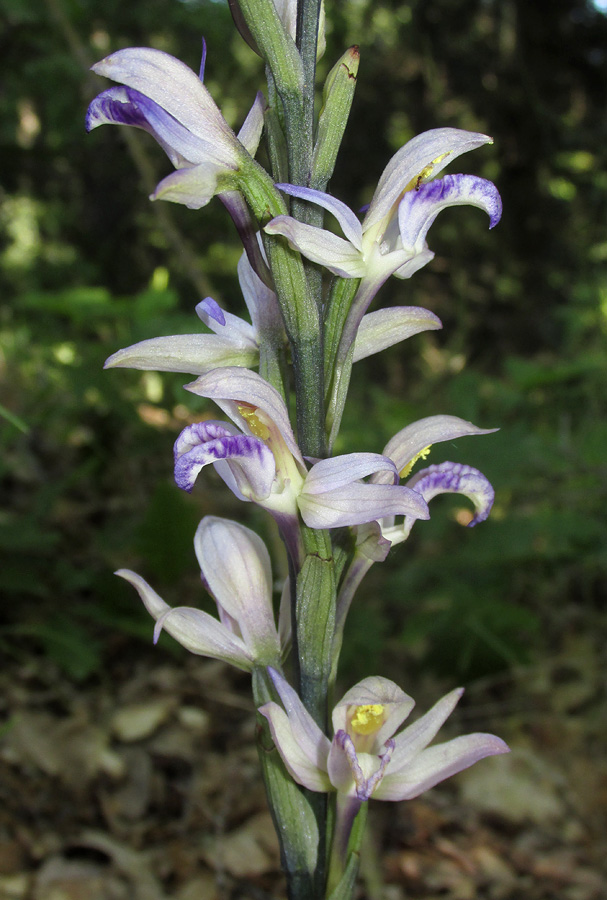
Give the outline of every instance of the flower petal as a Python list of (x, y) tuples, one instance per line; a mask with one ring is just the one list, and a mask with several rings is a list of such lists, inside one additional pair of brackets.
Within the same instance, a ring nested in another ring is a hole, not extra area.
[(393, 156), (382, 174), (362, 226), (364, 233), (383, 220), (404, 191), (414, 188), (419, 177), (435, 176), (460, 155), (492, 141), (487, 135), (450, 128), (438, 128), (423, 133), (414, 137)]
[(366, 265), (360, 251), (351, 243), (324, 229), (302, 223), (289, 216), (281, 215), (271, 220), (264, 229), (268, 234), (281, 235), (286, 238), (291, 247), (300, 252), (310, 260), (324, 266), (332, 273), (345, 278), (360, 278), (365, 274)]
[(120, 367), (144, 370), (179, 372), (195, 375), (200, 375), (221, 366), (234, 365), (251, 367), (257, 364), (260, 354), (256, 346), (246, 345), (242, 340), (239, 346), (234, 340), (216, 335), (200, 334), (191, 335), (178, 335), (148, 339), (118, 351), (110, 356), (104, 364), (104, 368)]
[(393, 484), (398, 480), (398, 472), (392, 461), (386, 457), (375, 453), (352, 453), (321, 460), (314, 465), (307, 475), (304, 486), (304, 490), (307, 495), (315, 495), (341, 488), (376, 472), (387, 472)]
[(427, 712), (398, 735), (395, 740), (395, 749), (391, 761), (390, 772), (395, 773), (406, 767), (434, 738), (444, 723), (453, 711), (464, 692), (462, 688), (457, 688), (443, 697)]
[(426, 519), (430, 517), (422, 496), (402, 485), (392, 485), (361, 483), (356, 482), (339, 489), (315, 495), (299, 494), (298, 503), (303, 520), (309, 527), (322, 529), (362, 524), (391, 515), (409, 515), (415, 518)]
[(136, 90), (152, 100), (172, 116), (202, 142), (216, 152), (221, 147), (222, 160), (228, 165), (237, 168), (239, 160), (239, 145), (236, 137), (228, 126), (208, 91), (193, 71), (182, 62), (162, 51), (149, 48), (128, 48), (113, 53), (92, 67), (93, 71)]
[[(454, 416), (438, 415), (421, 419), (407, 426), (393, 436), (383, 450), (383, 454), (393, 460), (398, 470), (402, 471), (423, 449), (433, 444), (469, 435), (489, 434), (494, 432), (498, 429), (482, 429), (477, 427), (470, 422)], [(385, 477), (375, 476), (373, 481), (385, 481)]]
[[(126, 87), (117, 86), (104, 90), (92, 100), (87, 110), (85, 121), (85, 126), (87, 133), (104, 124), (123, 124), (141, 128), (151, 132), (150, 125), (137, 104), (132, 99), (133, 95)], [(135, 96), (140, 96), (139, 92), (135, 92)]]
[(469, 523), (467, 527), (472, 527), (488, 519), (494, 500), (494, 491), (490, 483), (480, 471), (467, 465), (445, 462), (438, 465), (434, 465), (420, 471), (408, 481), (408, 486), (421, 493), (427, 503), (440, 493), (459, 493), (469, 498), (473, 503), (477, 512)]
[(338, 221), (346, 238), (352, 243), (357, 250), (362, 251), (362, 230), (360, 221), (352, 210), (346, 204), (334, 197), (324, 192), (304, 187), (283, 183), (279, 183), (275, 186), (286, 194), (317, 204), (332, 214)]
[(212, 516), (206, 516), (199, 524), (194, 540), (195, 551), (207, 586), (219, 605), (237, 622), (246, 646), (258, 664), (264, 665), (278, 660), (280, 651), (272, 607), (272, 574), (269, 554), (263, 540), (251, 530), (236, 522)]
[(155, 642), (158, 636), (158, 625), (165, 630), (188, 650), (196, 654), (229, 662), (239, 668), (249, 671), (253, 668), (253, 659), (242, 640), (233, 634), (213, 617), (199, 610), (186, 607), (171, 608), (163, 601), (143, 578), (130, 570), (122, 569), (115, 573), (129, 582), (135, 587), (149, 612), (157, 621), (155, 632)]
[(326, 771), (326, 765), (330, 743), (303, 704), (299, 696), (280, 672), (272, 667), (267, 668), (288, 717), (293, 734), (302, 750), (316, 766)]
[(208, 297), (198, 303), (195, 308), (197, 315), (205, 325), (222, 338), (227, 340), (236, 347), (245, 347), (253, 349), (258, 352), (258, 346), (254, 327), (241, 318), (222, 309), (212, 298)]
[(353, 363), (381, 351), (425, 330), (434, 330), (442, 328), (441, 320), (433, 313), (420, 307), (390, 307), (373, 312), (364, 316), (359, 327), (354, 347)]
[[(242, 434), (232, 435), (222, 428), (217, 428), (217, 423), (203, 422), (186, 427), (176, 442), (175, 481), (181, 489), (190, 492), (202, 468), (219, 460), (227, 460), (237, 464), (229, 468), (235, 479), (242, 494), (250, 499), (263, 500), (269, 496), (275, 473), (275, 461), (271, 450), (260, 440), (254, 436)], [(176, 449), (187, 441), (192, 444), (191, 449), (181, 453)]]
[(261, 279), (254, 270), (246, 254), (243, 252), (237, 266), (237, 270), (240, 287), (250, 316), (254, 332), (258, 335), (273, 336), (286, 342), (282, 317), (276, 295)]
[(275, 702), (269, 702), (262, 706), (258, 710), (268, 721), (273, 740), (287, 770), (294, 780), (310, 790), (318, 792), (329, 792), (332, 788), (328, 775), (311, 760), (294, 734), (291, 725), (291, 721), (285, 712)]
[[(184, 205), (191, 209), (199, 209), (207, 205), (214, 195), (222, 189), (227, 191), (233, 189), (235, 185), (229, 183), (226, 177), (226, 166), (209, 161), (202, 164), (187, 168), (181, 168), (162, 179), (150, 197), (151, 201), (159, 199)], [(223, 189), (220, 184), (220, 178), (223, 183)]]
[(379, 752), (387, 739), (391, 737), (409, 715), (415, 704), (414, 700), (397, 685), (389, 679), (379, 676), (372, 676), (364, 679), (348, 691), (334, 708), (332, 716), (333, 729), (336, 734), (338, 730), (347, 730), (348, 709), (353, 706), (374, 705), (378, 704), (385, 707), (384, 721), (374, 738), (374, 752)]
[(238, 134), (238, 139), (252, 157), (256, 154), (261, 139), (264, 123), (265, 98), (260, 90), (256, 95), (256, 97)]
[(279, 393), (258, 374), (239, 367), (225, 367), (208, 373), (190, 384), (186, 385), (186, 389), (197, 395), (210, 398), (245, 432), (250, 432), (248, 421), (238, 410), (239, 405), (245, 404), (262, 410), (277, 430), (293, 456), (303, 468), (305, 468), (302, 456), (294, 436), (285, 404)]
[(467, 768), (485, 757), (509, 752), (508, 746), (500, 738), (489, 734), (477, 733), (456, 738), (447, 742), (430, 747), (423, 751), (412, 761), (411, 765), (397, 774), (391, 774), (391, 765), (374, 794), (374, 798), (394, 801), (410, 799), (415, 797), (449, 777)]
[(441, 210), (455, 205), (472, 205), (484, 210), (490, 217), (490, 229), (500, 221), (502, 210), (502, 202), (496, 187), (488, 180), (469, 175), (447, 175), (442, 178), (421, 185), (418, 190), (409, 191), (405, 193), (399, 205), (398, 212), (400, 234), (404, 248), (414, 248), (424, 244), (427, 232)]

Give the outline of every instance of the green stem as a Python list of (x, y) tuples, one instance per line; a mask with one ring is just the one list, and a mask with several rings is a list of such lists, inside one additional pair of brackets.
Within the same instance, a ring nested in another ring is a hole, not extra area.
[(313, 148), (314, 110), (317, 47), (321, 0), (299, 0), (298, 9), (297, 37), (296, 42), (302, 60), (303, 70), (302, 114), (303, 140), (302, 155), (305, 159), (306, 167), (306, 180), (296, 183), (309, 185)]
[[(287, 878), (289, 900), (310, 900), (321, 895), (315, 885), (320, 864), (323, 871), (325, 866), (324, 839), (319, 838), (317, 809), (313, 809), (310, 799), (315, 802), (318, 796), (324, 799), (324, 795), (313, 795), (300, 789), (286, 771), (279, 754), (273, 743), (266, 718), (257, 713), (257, 746), (269, 805), (280, 844), (281, 862)], [(271, 700), (277, 701), (278, 697), (265, 669), (256, 668), (253, 672), (252, 686), (255, 706), (259, 707)]]
[(333, 843), (331, 850), (327, 890), (327, 897), (341, 900), (351, 897), (358, 869), (361, 846), (364, 834), (367, 814), (367, 802), (362, 802), (356, 798), (338, 793), (336, 799), (336, 813)]

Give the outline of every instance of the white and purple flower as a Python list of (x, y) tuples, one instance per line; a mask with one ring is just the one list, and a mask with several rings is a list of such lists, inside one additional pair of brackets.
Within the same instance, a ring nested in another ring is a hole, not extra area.
[(391, 801), (411, 799), (486, 757), (507, 752), (509, 748), (500, 738), (490, 734), (478, 733), (456, 738), (440, 744), (428, 746), (455, 707), (463, 692), (457, 689), (444, 696), (431, 710), (403, 731), (394, 736), (413, 708), (414, 701), (390, 680), (378, 676), (367, 678), (348, 691), (335, 707), (332, 714), (333, 738), (329, 739), (306, 710), (298, 695), (279, 672), (269, 669), (282, 705), (271, 701), (258, 710), (268, 720), (273, 739), (287, 769), (296, 782), (312, 791), (323, 792), (335, 791), (361, 803), (372, 798)]
[[(387, 516), (405, 515), (420, 518), (428, 518), (427, 506), (420, 494), (398, 483), (398, 470), (390, 459), (377, 453), (354, 453), (318, 461), (308, 470), (295, 439), (284, 401), (278, 392), (256, 373), (237, 367), (225, 367), (208, 373), (185, 387), (194, 393), (214, 400), (233, 422), (203, 421), (185, 428), (175, 443), (175, 478), (179, 487), (190, 492), (202, 469), (210, 463), (238, 498), (254, 502), (270, 511), (279, 524), (288, 547), (295, 560), (299, 557), (298, 518), (299, 513), (308, 527), (323, 529), (361, 524)], [(385, 474), (381, 482), (372, 483), (361, 480), (380, 472)]]
[(343, 230), (345, 239), (325, 230), (306, 225), (288, 216), (275, 217), (265, 228), (268, 233), (284, 235), (291, 245), (310, 259), (342, 277), (367, 279), (378, 287), (391, 273), (406, 279), (434, 257), (425, 241), (428, 230), (441, 210), (454, 205), (473, 205), (485, 210), (490, 218), (490, 227), (495, 227), (501, 216), (501, 200), (495, 186), (487, 180), (467, 175), (449, 175), (434, 181), (427, 182), (461, 154), (491, 142), (491, 137), (451, 128), (438, 128), (416, 136), (397, 152), (384, 171), (362, 223), (351, 209), (335, 198), (323, 192), (288, 184), (277, 184), (283, 192), (319, 205), (334, 215)]
[(292, 247), (339, 277), (361, 279), (344, 328), (338, 362), (342, 364), (355, 339), (363, 315), (382, 284), (393, 274), (400, 278), (408, 278), (434, 258), (426, 242), (427, 232), (441, 210), (455, 205), (470, 205), (482, 208), (489, 216), (491, 229), (500, 221), (502, 206), (498, 191), (492, 183), (484, 179), (468, 175), (450, 175), (428, 182), (460, 155), (492, 141), (487, 135), (451, 128), (438, 128), (416, 136), (397, 152), (384, 170), (362, 223), (351, 209), (329, 194), (303, 187), (287, 184), (276, 185), (285, 193), (321, 206), (335, 216), (344, 234), (342, 238), (326, 230), (302, 223), (289, 216), (279, 215), (264, 227), (267, 233), (284, 236)]
[(259, 94), (238, 136), (230, 128), (202, 81), (206, 51), (203, 44), (203, 58), (199, 77), (185, 64), (165, 52), (149, 48), (129, 48), (117, 51), (92, 67), (94, 72), (118, 82), (120, 86), (103, 91), (90, 104), (85, 118), (88, 132), (101, 124), (120, 124), (138, 127), (150, 133), (163, 148), (177, 170), (159, 183), (152, 197), (184, 204), (195, 209), (205, 206), (215, 194), (231, 194), (238, 189), (237, 174), (245, 157), (256, 152), (263, 126), (263, 97)]
[[(454, 416), (436, 415), (419, 420), (405, 427), (394, 436), (383, 449), (383, 455), (392, 460), (401, 478), (407, 478), (405, 486), (420, 494), (426, 503), (441, 493), (459, 493), (471, 500), (476, 510), (467, 525), (472, 527), (488, 519), (494, 501), (494, 490), (487, 478), (477, 469), (460, 463), (446, 462), (424, 468), (408, 478), (415, 464), (428, 456), (433, 444), (467, 436), (493, 433), (497, 429), (481, 429), (467, 421)], [(357, 588), (373, 563), (383, 561), (392, 547), (407, 539), (416, 520), (414, 516), (405, 515), (402, 519), (389, 515), (359, 526), (356, 530), (356, 550), (341, 583), (336, 607), (336, 636), (334, 650), (336, 657), (339, 652), (345, 620)], [(384, 472), (376, 472), (369, 479), (374, 483), (384, 483)]]
[(200, 375), (222, 366), (253, 367), (259, 365), (259, 350), (261, 341), (265, 336), (274, 346), (287, 341), (276, 296), (255, 273), (247, 257), (244, 253), (238, 264), (238, 277), (242, 293), (251, 319), (251, 323), (222, 309), (210, 296), (196, 305), (196, 313), (212, 333), (174, 335), (148, 339), (118, 351), (108, 358), (104, 368), (121, 367), (148, 370), (179, 372)]
[(204, 584), (216, 602), (219, 620), (196, 608), (180, 606), (170, 608), (142, 577), (124, 568), (115, 573), (135, 587), (148, 611), (156, 621), (154, 643), (163, 629), (192, 653), (225, 661), (245, 671), (251, 671), (254, 666), (280, 665), (281, 652), (287, 649), (290, 637), (288, 601), (281, 603), (279, 630), (275, 627), (272, 603), (272, 574), (269, 554), (261, 538), (248, 528), (230, 520), (207, 516), (200, 523), (195, 536), (194, 545)]

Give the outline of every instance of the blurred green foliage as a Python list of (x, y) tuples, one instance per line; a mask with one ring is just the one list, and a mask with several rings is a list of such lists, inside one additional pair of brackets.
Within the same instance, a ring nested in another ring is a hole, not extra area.
[[(467, 678), (526, 661), (553, 642), (561, 629), (589, 622), (604, 606), (607, 578), (607, 416), (606, 136), (607, 18), (584, 0), (554, 0), (549, 10), (525, 0), (357, 0), (328, 2), (328, 51), (319, 68), (321, 78), (347, 46), (358, 42), (363, 58), (352, 116), (331, 191), (351, 205), (366, 203), (389, 156), (414, 133), (446, 124), (491, 133), (496, 144), (460, 160), (457, 169), (490, 177), (503, 193), (504, 218), (491, 234), (480, 212), (464, 208), (443, 213), (429, 235), (437, 259), (409, 282), (390, 280), (379, 302), (427, 306), (442, 318), (444, 331), (424, 335), (357, 366), (339, 450), (381, 450), (388, 438), (412, 419), (442, 411), (502, 429), (498, 434), (434, 448), (430, 462), (449, 458), (481, 467), (496, 487), (497, 501), (491, 520), (471, 532), (455, 526), (465, 503), (458, 498), (433, 501), (431, 522), (417, 524), (410, 541), (373, 569), (352, 611), (345, 648), (345, 667), (376, 669), (387, 647), (435, 669)], [(146, 198), (171, 165), (148, 136), (107, 127), (85, 136), (82, 122), (87, 103), (105, 84), (86, 70), (91, 63), (121, 46), (150, 45), (172, 52), (197, 70), (203, 33), (209, 48), (206, 83), (231, 124), (239, 126), (263, 77), (261, 64), (236, 34), (225, 1), (202, 0), (130, 2), (83, 0), (1, 0), (1, 36), (5, 75), (0, 99), (3, 176), (0, 192), (0, 416), (0, 589), (7, 621), (0, 632), (0, 651), (23, 657), (32, 644), (81, 679), (100, 672), (106, 659), (152, 631), (132, 591), (110, 574), (118, 566), (131, 565), (146, 574), (171, 602), (203, 603), (192, 547), (193, 529), (202, 513), (245, 516), (263, 531), (268, 525), (251, 509), (241, 510), (211, 473), (192, 498), (171, 486), (171, 444), (183, 424), (206, 406), (182, 390), (183, 376), (101, 370), (112, 351), (149, 336), (200, 328), (192, 308), (209, 293), (237, 313), (242, 307), (234, 270), (240, 252), (233, 228), (219, 201), (198, 213)]]

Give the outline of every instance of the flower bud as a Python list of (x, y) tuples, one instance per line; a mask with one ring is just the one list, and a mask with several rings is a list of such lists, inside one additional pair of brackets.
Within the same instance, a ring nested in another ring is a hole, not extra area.
[(328, 74), (323, 91), (323, 106), (320, 114), (312, 164), (312, 187), (323, 190), (332, 174), (349, 115), (355, 89), (360, 56), (358, 46), (353, 46), (347, 50)]

